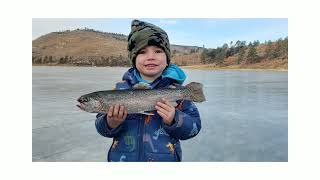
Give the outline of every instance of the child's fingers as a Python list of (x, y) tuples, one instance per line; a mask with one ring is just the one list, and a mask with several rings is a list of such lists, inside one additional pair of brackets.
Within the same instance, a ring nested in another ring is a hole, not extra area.
[(124, 106), (121, 105), (119, 109), (119, 111), (118, 118), (121, 119), (123, 118), (124, 112)]
[(164, 114), (168, 114), (168, 111), (167, 110), (162, 108), (158, 106), (156, 106), (156, 110), (163, 113)]
[(116, 117), (118, 116), (119, 112), (119, 104), (116, 104), (113, 111), (113, 116)]
[(165, 109), (160, 106), (156, 105), (155, 108), (157, 111), (161, 111), (165, 113), (167, 112)]
[(109, 119), (110, 118), (111, 118), (113, 114), (114, 107), (112, 104), (109, 108), (107, 115)]
[(167, 117), (167, 115), (162, 111), (158, 110), (157, 113), (164, 119), (168, 118)]
[(124, 116), (123, 119), (127, 119), (126, 118), (128, 114), (127, 110), (125, 108), (124, 112)]
[(157, 106), (158, 106), (168, 111), (169, 111), (173, 108), (168, 105), (162, 102), (157, 102)]

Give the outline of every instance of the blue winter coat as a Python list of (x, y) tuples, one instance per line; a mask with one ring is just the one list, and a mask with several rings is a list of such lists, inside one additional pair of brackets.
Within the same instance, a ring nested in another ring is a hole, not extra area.
[[(106, 114), (101, 113), (97, 114), (97, 118), (95, 123), (98, 133), (105, 137), (113, 138), (113, 143), (109, 149), (107, 161), (182, 161), (182, 152), (179, 140), (185, 140), (193, 137), (197, 135), (201, 128), (201, 122), (199, 112), (193, 102), (186, 100), (178, 100), (173, 124), (170, 126), (166, 125), (156, 111), (152, 112), (153, 116), (142, 114), (129, 114), (123, 123), (116, 128), (112, 129), (108, 126), (105, 119)], [(116, 84), (116, 89), (129, 89), (139, 82), (140, 77), (135, 74), (135, 70), (131, 68), (124, 74), (123, 79), (124, 81)], [(162, 76), (155, 80), (151, 85), (154, 89), (167, 87), (170, 85), (174, 85), (178, 86), (185, 80), (185, 76), (183, 80), (170, 75), (168, 76)], [(175, 70), (178, 67), (174, 67)]]

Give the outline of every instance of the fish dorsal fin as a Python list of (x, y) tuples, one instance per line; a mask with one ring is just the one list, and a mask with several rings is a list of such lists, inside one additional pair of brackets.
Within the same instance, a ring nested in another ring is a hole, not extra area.
[(171, 89), (176, 89), (177, 87), (173, 85), (169, 85), (168, 88)]
[(183, 89), (184, 87), (176, 83), (174, 83), (170, 85), (166, 88), (171, 89)]
[(149, 84), (140, 82), (140, 83), (134, 85), (133, 88), (134, 89), (152, 89), (152, 88)]

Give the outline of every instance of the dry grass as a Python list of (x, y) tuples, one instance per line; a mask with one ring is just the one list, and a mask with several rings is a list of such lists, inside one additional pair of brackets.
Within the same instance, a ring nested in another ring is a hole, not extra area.
[(259, 63), (253, 64), (244, 64), (236, 65), (222, 66), (222, 67), (215, 64), (195, 65), (188, 66), (184, 66), (181, 68), (190, 69), (196, 69), (215, 70), (264, 70), (283, 71), (288, 71), (288, 60), (286, 59), (275, 59), (273, 60), (267, 60)]
[(193, 54), (183, 55), (174, 55), (172, 58), (172, 63), (174, 63), (180, 65), (184, 65), (189, 64), (187, 65), (199, 64), (200, 60), (200, 53), (191, 53)]

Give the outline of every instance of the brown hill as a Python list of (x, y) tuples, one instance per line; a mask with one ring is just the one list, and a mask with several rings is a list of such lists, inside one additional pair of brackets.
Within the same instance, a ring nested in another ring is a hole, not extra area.
[[(62, 64), (73, 65), (114, 66), (126, 66), (130, 65), (127, 52), (127, 36), (121, 34), (101, 32), (89, 29), (79, 29), (74, 31), (54, 32), (50, 33), (33, 40), (32, 45), (32, 60), (33, 64), (40, 64), (55, 65)], [(191, 54), (189, 53), (194, 52), (200, 47), (193, 46), (171, 45), (171, 49), (174, 55), (181, 57), (181, 56)]]
[(96, 65), (105, 64), (104, 61), (108, 62), (111, 61), (125, 61), (127, 56), (126, 47), (127, 43), (126, 36), (118, 34), (104, 33), (95, 31), (83, 30), (74, 30), (76, 31), (54, 32), (50, 33), (33, 40), (32, 45), (32, 58), (34, 64), (62, 64), (85, 65)]

